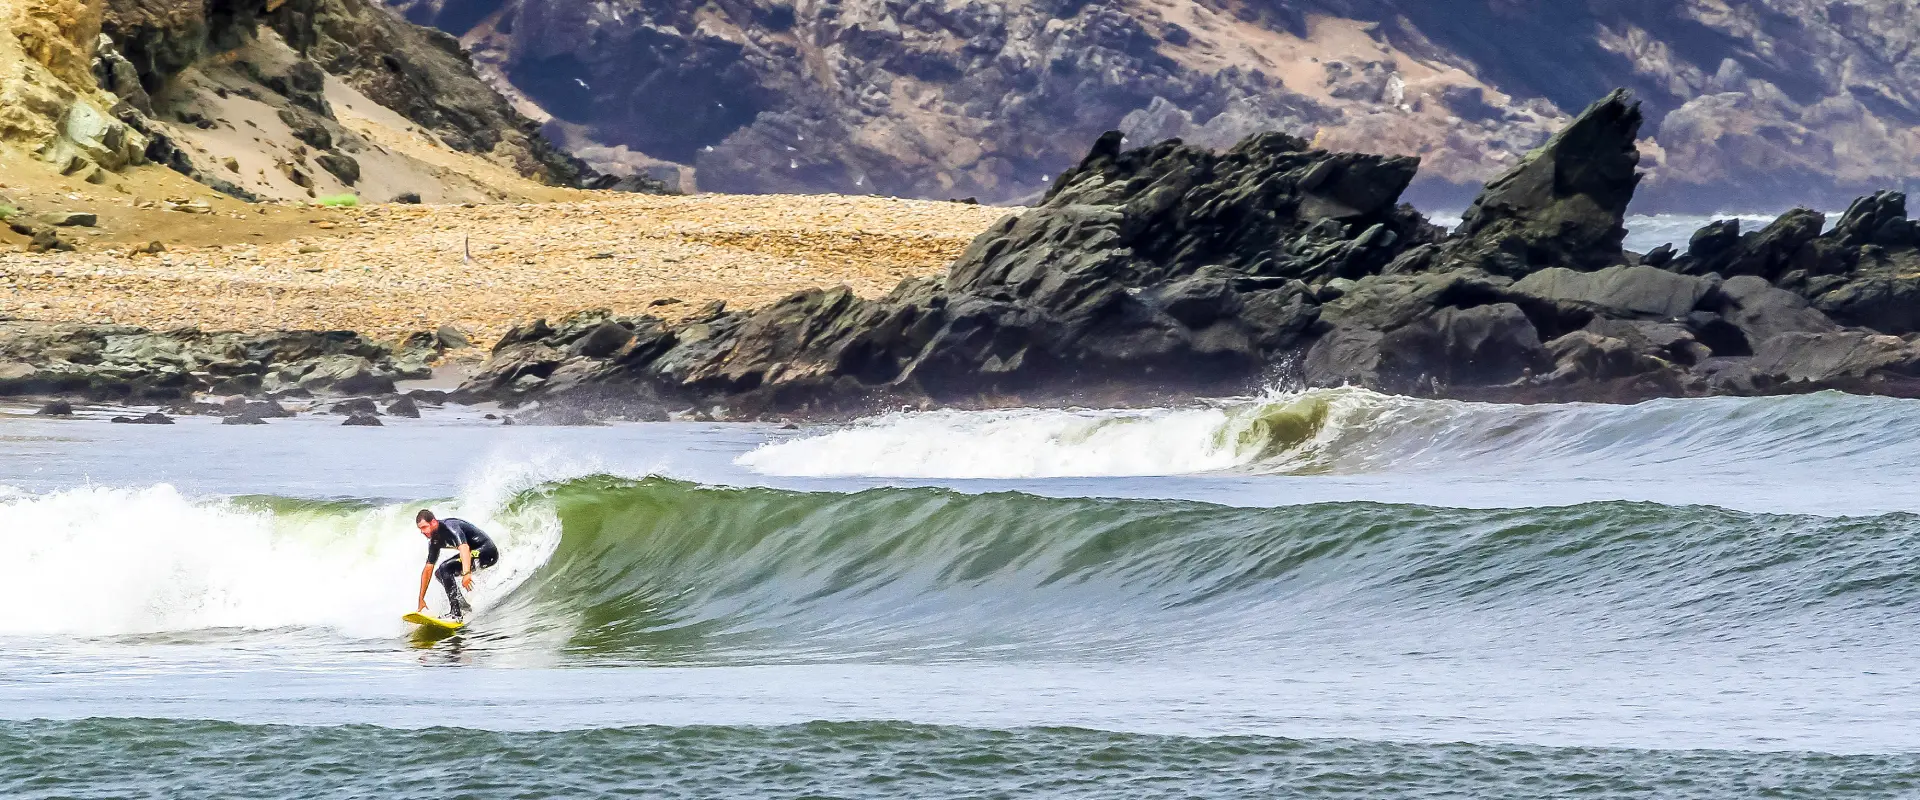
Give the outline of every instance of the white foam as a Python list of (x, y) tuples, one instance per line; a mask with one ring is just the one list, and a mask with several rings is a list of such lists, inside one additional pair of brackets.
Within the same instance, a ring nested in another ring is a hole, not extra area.
[[(1228, 471), (1259, 466), (1264, 471), (1285, 471), (1309, 465), (1357, 414), (1377, 413), (1404, 400), (1361, 390), (1340, 389), (1276, 394), (1204, 407), (1131, 410), (1042, 409), (910, 412), (882, 415), (826, 434), (765, 444), (738, 457), (735, 463), (764, 475), (820, 477), (856, 476), (949, 479), (1156, 476)], [(1269, 448), (1268, 414), (1281, 410), (1301, 411), (1316, 403), (1326, 404), (1327, 420), (1311, 436), (1277, 454)]]
[[(412, 524), (418, 504), (396, 504), (358, 510), (320, 509), (274, 512), (220, 498), (192, 498), (165, 484), (141, 488), (86, 487), (42, 494), (0, 489), (0, 634), (122, 635), (221, 629), (326, 628), (350, 637), (388, 637), (404, 627), (397, 617), (413, 609), (426, 544)], [(559, 523), (543, 505), (511, 512), (505, 508), (511, 489), (527, 482), (523, 474), (512, 480), (483, 480), (462, 498), (433, 504), (439, 514), (467, 518), (493, 535), (505, 553), (499, 566), (478, 575), (472, 599), (482, 613), (540, 567), (559, 543)], [(445, 600), (437, 585), (429, 590), (430, 608), (443, 611)]]

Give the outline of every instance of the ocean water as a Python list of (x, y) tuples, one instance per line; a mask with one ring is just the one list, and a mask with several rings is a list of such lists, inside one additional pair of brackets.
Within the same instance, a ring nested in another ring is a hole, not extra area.
[[(154, 428), (0, 413), (0, 797), (19, 798), (838, 797), (1891, 797), (1920, 795), (1920, 401), (1839, 395), (1526, 406), (1430, 401), (1338, 390), (1272, 394), (1162, 409), (896, 413), (829, 427), (667, 423), (568, 428), (501, 427), (461, 412), (353, 429), (321, 416), (239, 428), (196, 418)], [(425, 544), (409, 523), (421, 505), (477, 522), (504, 545), (502, 564), (481, 576), (473, 625), (452, 637), (420, 638), (397, 618), (410, 609)]]
[[(1729, 212), (1715, 215), (1676, 214), (1630, 214), (1624, 222), (1628, 232), (1623, 244), (1624, 249), (1637, 253), (1646, 253), (1664, 244), (1671, 244), (1681, 253), (1685, 252), (1691, 236), (1709, 222), (1725, 219), (1739, 219), (1742, 232), (1756, 231), (1775, 220), (1779, 213)], [(1439, 211), (1429, 217), (1432, 223), (1450, 229), (1457, 227), (1461, 221), (1461, 210)], [(1838, 216), (1836, 212), (1827, 212), (1829, 222)]]

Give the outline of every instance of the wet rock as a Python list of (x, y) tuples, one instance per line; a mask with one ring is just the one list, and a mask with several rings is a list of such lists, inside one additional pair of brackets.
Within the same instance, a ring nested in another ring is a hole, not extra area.
[(250, 413), (243, 412), (241, 413), (225, 417), (221, 421), (221, 425), (263, 425), (268, 424), (263, 416)]
[(349, 416), (342, 423), (343, 426), (370, 426), (374, 427), (383, 426), (382, 421), (376, 416), (370, 413), (364, 412), (357, 412)]
[(418, 404), (412, 397), (403, 395), (387, 405), (385, 413), (392, 416), (411, 418), (419, 418), (421, 414)]
[(110, 419), (110, 423), (123, 424), (175, 425), (173, 418), (158, 412), (151, 412), (138, 417), (116, 416)]
[(329, 409), (329, 413), (339, 415), (353, 415), (357, 414), (378, 415), (378, 407), (374, 399), (361, 397), (349, 399), (335, 404)]
[(55, 400), (45, 404), (36, 412), (36, 416), (56, 416), (65, 417), (74, 415), (74, 407), (70, 402), (62, 400)]

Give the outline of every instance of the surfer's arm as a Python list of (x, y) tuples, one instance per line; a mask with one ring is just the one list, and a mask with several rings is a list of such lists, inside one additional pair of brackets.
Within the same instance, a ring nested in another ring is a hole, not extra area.
[(469, 544), (462, 542), (459, 546), (459, 554), (462, 570), (462, 585), (470, 591), (472, 588), (472, 552)]
[(431, 580), (435, 564), (429, 560), (423, 567), (421, 575), (417, 610), (423, 611), (427, 608), (426, 596)]

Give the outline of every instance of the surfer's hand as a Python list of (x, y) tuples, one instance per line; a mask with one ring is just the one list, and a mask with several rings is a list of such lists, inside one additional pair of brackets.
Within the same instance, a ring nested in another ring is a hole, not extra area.
[(427, 604), (425, 601), (421, 601), (418, 606), (416, 612), (424, 612), (427, 608)]
[(470, 573), (462, 576), (461, 584), (465, 589), (470, 591), (473, 590), (473, 579)]

